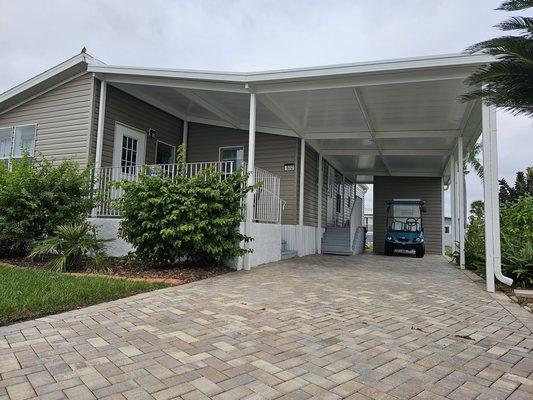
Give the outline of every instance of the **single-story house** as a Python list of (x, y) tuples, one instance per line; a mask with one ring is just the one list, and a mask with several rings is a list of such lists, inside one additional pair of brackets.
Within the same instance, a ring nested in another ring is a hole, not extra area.
[[(498, 215), (495, 111), (479, 102), (457, 103), (456, 97), (468, 90), (463, 81), (472, 71), (492, 60), (491, 56), (459, 54), (249, 73), (201, 71), (108, 65), (83, 52), (0, 95), (0, 158), (19, 157), (23, 148), (53, 158), (70, 157), (83, 166), (93, 162), (100, 189), (114, 179), (131, 179), (142, 164), (159, 164), (171, 169), (178, 145), (183, 144), (190, 174), (209, 165), (229, 172), (245, 162), (251, 181), (263, 181), (261, 193), (250, 194), (246, 202), (246, 217), (242, 229), (255, 238), (253, 253), (239, 263), (245, 269), (282, 258), (282, 253), (301, 256), (321, 252), (353, 255), (363, 218), (365, 183), (374, 184), (374, 251), (383, 252), (385, 237), (385, 201), (394, 198), (423, 199), (427, 206), (424, 224), (427, 253), (441, 254), (443, 250), (443, 200), (445, 187), (450, 186), (455, 197), (462, 198), (463, 175), (457, 167), (483, 131), (486, 175), (485, 189), (488, 230), (487, 250), (488, 288), (492, 291), (494, 273), (502, 281), (499, 270), (499, 221), (489, 216)], [(120, 216), (105, 201), (93, 212), (92, 219), (109, 231), (116, 230)], [(464, 211), (462, 202), (456, 201), (452, 206), (453, 228), (462, 253), (464, 249)]]

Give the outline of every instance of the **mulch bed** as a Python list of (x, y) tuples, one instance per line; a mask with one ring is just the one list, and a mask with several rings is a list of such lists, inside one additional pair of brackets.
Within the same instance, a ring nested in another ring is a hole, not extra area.
[[(126, 260), (122, 258), (115, 258), (109, 257), (110, 267), (108, 272), (96, 272), (86, 271), (83, 264), (75, 273), (78, 274), (108, 276), (141, 280), (154, 281), (163, 281), (170, 285), (174, 286), (201, 280), (236, 271), (233, 269), (222, 266), (214, 266), (216, 267), (194, 265), (187, 263), (169, 266), (149, 264), (136, 261)], [(0, 263), (14, 265), (29, 268), (44, 268), (47, 262), (23, 258), (0, 258)]]

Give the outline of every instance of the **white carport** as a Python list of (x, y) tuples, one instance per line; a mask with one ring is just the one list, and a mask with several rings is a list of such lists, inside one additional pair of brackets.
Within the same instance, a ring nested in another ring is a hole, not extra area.
[[(464, 80), (473, 70), (491, 61), (490, 56), (457, 54), (439, 56), (251, 73), (238, 73), (142, 68), (100, 65), (89, 65), (88, 69), (102, 81), (102, 103), (105, 99), (105, 85), (110, 84), (186, 121), (249, 130), (249, 149), (255, 149), (255, 131), (301, 138), (301, 174), (305, 168), (305, 142), (313, 148), (325, 159), (354, 181), (371, 184), (374, 176), (442, 177), (442, 185), (450, 185), (452, 202), (452, 231), (461, 255), (461, 266), (464, 267), (464, 238), (466, 214), (463, 199), (463, 158), (482, 132), (485, 173), (486, 248), (487, 290), (494, 291), (494, 276), (508, 285), (511, 281), (501, 275), (495, 110), (478, 102), (463, 104), (457, 102), (457, 97), (467, 91)], [(104, 114), (100, 112), (97, 149), (101, 148)], [(299, 227), (303, 226), (303, 180), (301, 178)], [(250, 171), (254, 170), (254, 151), (249, 151), (248, 167)], [(252, 223), (248, 214), (247, 225)]]

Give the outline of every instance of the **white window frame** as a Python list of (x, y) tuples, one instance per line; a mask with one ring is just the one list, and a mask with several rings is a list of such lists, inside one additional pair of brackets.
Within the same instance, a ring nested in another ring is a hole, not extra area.
[(36, 143), (38, 128), (38, 123), (31, 123), (29, 124), (16, 125), (6, 126), (0, 127), (0, 129), (11, 129), (11, 140), (10, 149), (8, 157), (0, 157), (0, 160), (3, 162), (8, 159), (8, 166), (11, 159), (19, 159), (23, 156), (14, 156), (16, 136), (15, 136), (16, 128), (21, 128), (33, 126), (34, 128), (33, 147), (32, 152), (28, 155), (33, 158), (35, 154)]
[[(222, 161), (221, 156), (222, 150), (233, 149), (242, 149), (243, 153), (243, 161), (242, 161), (244, 164), (244, 146), (242, 145), (235, 145), (233, 146), (223, 146), (219, 147), (219, 156), (218, 158), (219, 162), (228, 162), (226, 161)], [(238, 165), (234, 165), (234, 169), (240, 168), (239, 167)]]
[(10, 140), (10, 144), (9, 153), (7, 157), (1, 157), (0, 155), (0, 160), (4, 161), (5, 160), (10, 160), (13, 153), (14, 133), (14, 126), (6, 126), (4, 127), (0, 127), (0, 130), (9, 129), (11, 130)]
[(157, 153), (158, 151), (159, 143), (161, 143), (172, 148), (173, 150), (172, 159), (173, 159), (171, 163), (169, 164), (173, 164), (176, 163), (176, 146), (169, 143), (161, 140), (157, 140), (156, 143), (155, 162), (156, 165), (157, 163)]

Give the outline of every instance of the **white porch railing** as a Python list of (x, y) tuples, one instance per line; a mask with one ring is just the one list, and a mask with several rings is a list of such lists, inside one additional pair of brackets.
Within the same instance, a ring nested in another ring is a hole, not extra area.
[(280, 196), (280, 178), (277, 176), (265, 170), (256, 167), (254, 170), (255, 183), (261, 182), (261, 186), (254, 191), (254, 210), (253, 219), (258, 222), (275, 223), (281, 223), (281, 215), (286, 203)]
[[(94, 194), (97, 198), (97, 205), (92, 213), (92, 217), (120, 217), (120, 212), (114, 208), (113, 203), (122, 197), (124, 190), (113, 184), (121, 181), (137, 181), (140, 174), (148, 174), (162, 171), (172, 178), (182, 174), (189, 178), (208, 168), (220, 173), (221, 179), (237, 171), (234, 162), (199, 162), (197, 163), (139, 165), (127, 167), (103, 167), (93, 169)], [(280, 178), (266, 171), (256, 167), (255, 172), (255, 181), (263, 183), (254, 193), (254, 211), (253, 215), (254, 221), (268, 223), (280, 223), (282, 211), (285, 203), (280, 197)], [(242, 169), (245, 170), (245, 164)]]

